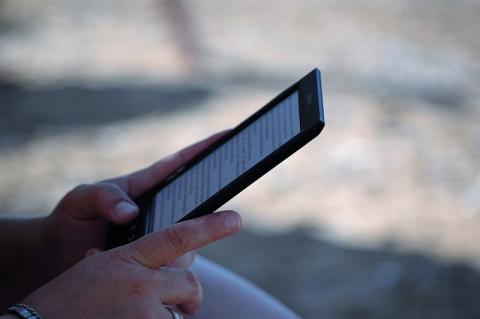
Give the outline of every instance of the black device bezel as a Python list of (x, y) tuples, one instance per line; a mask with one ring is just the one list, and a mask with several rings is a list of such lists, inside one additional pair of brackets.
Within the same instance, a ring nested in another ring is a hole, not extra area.
[(110, 225), (107, 240), (107, 249), (122, 245), (135, 240), (153, 231), (153, 220), (150, 216), (153, 209), (152, 205), (153, 199), (157, 192), (171, 182), (182, 173), (202, 160), (217, 148), (226, 142), (260, 117), (296, 91), (298, 91), (300, 120), (300, 133), (266, 157), (189, 213), (178, 222), (202, 216), (213, 212), (262, 176), (298, 150), (318, 135), (325, 125), (323, 106), (323, 99), (321, 87), (321, 74), (318, 69), (314, 69), (300, 80), (279, 94), (267, 104), (230, 131), (226, 135), (203, 151), (197, 156), (139, 198), (135, 201), (140, 207), (140, 216), (133, 222), (125, 226)]

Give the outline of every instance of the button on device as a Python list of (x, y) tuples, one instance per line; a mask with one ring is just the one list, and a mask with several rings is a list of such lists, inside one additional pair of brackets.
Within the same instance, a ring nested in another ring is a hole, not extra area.
[(306, 102), (308, 105), (312, 104), (312, 94), (310, 93), (309, 92), (306, 96)]

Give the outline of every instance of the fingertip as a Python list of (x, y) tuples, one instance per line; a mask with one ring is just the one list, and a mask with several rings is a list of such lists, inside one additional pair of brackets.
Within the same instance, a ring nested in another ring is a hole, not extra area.
[(191, 316), (195, 315), (198, 310), (199, 306), (199, 305), (198, 305), (181, 304), (177, 306), (180, 311), (184, 314)]
[(241, 228), (242, 224), (242, 220), (240, 215), (237, 212), (228, 210), (230, 211), (225, 211), (219, 212), (215, 215), (224, 219), (224, 223), (225, 227), (229, 232), (233, 233), (238, 232)]
[(193, 297), (187, 302), (177, 305), (178, 309), (184, 313), (191, 316), (195, 314), (198, 310), (203, 300), (203, 289), (196, 275), (192, 271), (187, 271), (187, 279), (193, 288)]
[(139, 210), (138, 206), (133, 203), (126, 201), (121, 201), (115, 205), (113, 212), (115, 222), (122, 224), (130, 221), (135, 218), (138, 214)]

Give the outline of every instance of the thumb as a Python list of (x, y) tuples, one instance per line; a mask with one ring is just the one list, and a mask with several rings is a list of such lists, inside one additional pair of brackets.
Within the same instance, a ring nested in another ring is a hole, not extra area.
[(124, 224), (134, 219), (138, 214), (139, 208), (117, 184), (105, 182), (95, 184), (78, 186), (68, 193), (60, 202), (57, 208), (65, 212), (75, 219), (82, 219), (86, 220), (97, 219), (104, 219), (115, 224)]

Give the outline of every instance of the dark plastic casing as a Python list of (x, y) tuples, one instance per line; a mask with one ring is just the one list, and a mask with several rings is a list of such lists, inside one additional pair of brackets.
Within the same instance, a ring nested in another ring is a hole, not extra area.
[(139, 217), (131, 223), (123, 226), (110, 225), (106, 244), (107, 248), (113, 248), (133, 241), (153, 231), (152, 204), (154, 198), (157, 193), (177, 177), (202, 160), (217, 148), (226, 142), (260, 117), (296, 91), (298, 90), (300, 122), (300, 132), (295, 136), (230, 183), (224, 187), (182, 218), (178, 222), (202, 216), (213, 212), (247, 187), (287, 158), (313, 139), (321, 132), (325, 124), (321, 83), (321, 72), (315, 69), (300, 80), (285, 90), (256, 112), (230, 131), (218, 141), (206, 149), (171, 175), (136, 200), (140, 208)]

